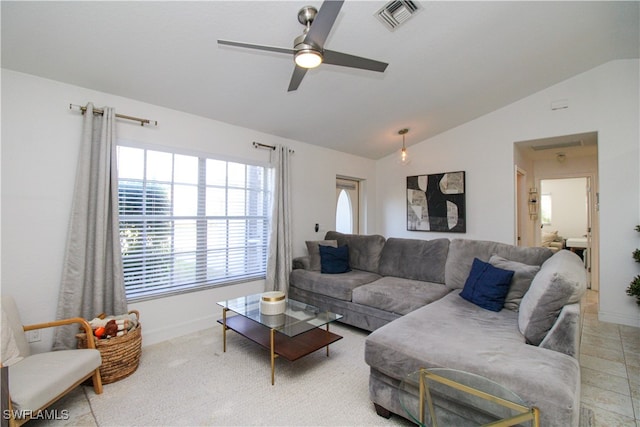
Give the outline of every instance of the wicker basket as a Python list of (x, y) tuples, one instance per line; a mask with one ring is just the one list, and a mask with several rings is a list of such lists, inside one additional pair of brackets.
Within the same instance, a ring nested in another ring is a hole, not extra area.
[[(140, 361), (142, 338), (139, 311), (133, 310), (128, 313), (134, 313), (138, 320), (138, 325), (127, 333), (121, 336), (107, 339), (95, 339), (96, 347), (101, 352), (102, 364), (100, 368), (101, 379), (103, 384), (109, 384), (129, 376), (137, 370)], [(86, 334), (82, 333), (76, 335), (78, 342), (78, 348), (87, 348), (87, 343)]]

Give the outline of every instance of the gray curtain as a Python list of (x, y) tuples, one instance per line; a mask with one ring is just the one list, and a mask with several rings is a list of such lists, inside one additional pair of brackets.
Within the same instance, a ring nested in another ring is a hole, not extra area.
[[(115, 129), (115, 114), (113, 108), (105, 107), (103, 115), (94, 115), (94, 105), (88, 104), (84, 115), (82, 141), (78, 160), (74, 193), (58, 302), (57, 318), (82, 317), (90, 320), (101, 313), (117, 315), (127, 312), (119, 237), (118, 210), (118, 192)], [(53, 349), (76, 348), (77, 326), (55, 328)]]
[(292, 152), (288, 147), (277, 145), (272, 154), (272, 164), (274, 168), (274, 184), (268, 258), (265, 286), (266, 291), (278, 290), (288, 293), (289, 275), (292, 269), (291, 233), (290, 224), (291, 219), (290, 170), (290, 159)]

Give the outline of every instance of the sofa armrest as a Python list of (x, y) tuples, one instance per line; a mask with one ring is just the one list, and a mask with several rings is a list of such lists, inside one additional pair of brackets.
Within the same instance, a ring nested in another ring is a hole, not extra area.
[(311, 269), (310, 262), (310, 257), (308, 256), (300, 256), (302, 257), (297, 257), (293, 259), (293, 269), (300, 269), (309, 270)]
[(540, 344), (539, 347), (545, 348), (563, 353), (573, 357), (577, 359), (579, 355), (580, 345), (580, 318), (581, 314), (580, 309), (580, 303), (572, 303), (564, 306), (561, 311), (555, 323)]

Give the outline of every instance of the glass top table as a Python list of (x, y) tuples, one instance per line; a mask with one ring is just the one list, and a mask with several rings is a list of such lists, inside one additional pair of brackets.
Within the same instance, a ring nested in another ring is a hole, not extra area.
[[(271, 365), (271, 384), (275, 384), (275, 359), (280, 356), (292, 362), (324, 347), (329, 357), (329, 345), (343, 338), (329, 331), (329, 324), (344, 316), (328, 311), (324, 311), (314, 306), (290, 299), (286, 299), (284, 314), (267, 315), (260, 313), (260, 301), (263, 294), (254, 294), (242, 297), (217, 302), (223, 309), (223, 318), (217, 321), (223, 326), (223, 351), (226, 352), (227, 343), (226, 331), (230, 329), (258, 344), (270, 351)], [(228, 311), (236, 314), (228, 316)]]
[(216, 303), (224, 308), (261, 324), (287, 336), (292, 337), (326, 325), (343, 317), (342, 315), (326, 311), (322, 311), (317, 307), (291, 299), (286, 299), (285, 310), (284, 314), (270, 315), (265, 315), (260, 313), (260, 307), (261, 293), (245, 296)]
[(539, 410), (526, 404), (516, 393), (489, 379), (472, 373), (446, 368), (435, 368), (431, 369), (421, 369), (407, 375), (399, 386), (399, 398), (401, 405), (412, 421), (421, 426), (434, 427), (452, 425), (478, 426), (482, 425), (499, 426), (539, 426)]

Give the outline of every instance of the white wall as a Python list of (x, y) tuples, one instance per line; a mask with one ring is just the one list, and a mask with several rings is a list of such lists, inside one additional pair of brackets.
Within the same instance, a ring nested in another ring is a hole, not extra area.
[[(118, 137), (139, 142), (186, 149), (250, 161), (268, 161), (270, 151), (252, 148), (252, 140), (268, 144), (284, 143), (295, 150), (292, 167), (293, 191), (292, 221), (294, 256), (306, 254), (304, 240), (323, 238), (325, 232), (335, 226), (335, 175), (350, 176), (365, 179), (364, 188), (375, 188), (375, 162), (370, 160), (234, 126), (133, 100), (2, 69), (2, 112), (1, 183), (2, 187), (1, 240), (2, 261), (1, 280), (2, 292), (12, 294), (18, 303), (24, 324), (54, 320), (55, 316), (82, 124), (80, 112), (68, 110), (69, 104), (84, 104), (90, 101), (97, 106), (114, 106), (117, 112), (160, 121), (158, 128), (142, 127), (134, 122), (118, 121), (117, 128)], [(143, 340), (145, 345), (212, 326), (220, 313), (216, 301), (252, 292), (262, 292), (263, 281), (220, 288), (133, 304), (129, 307), (140, 310), (144, 329)], [(365, 224), (375, 224), (375, 191), (367, 197)], [(41, 343), (34, 345), (35, 351), (50, 348), (51, 332), (46, 332)], [(313, 228), (319, 222), (321, 229), (317, 234)]]
[[(625, 289), (638, 271), (630, 256), (638, 241), (634, 228), (640, 218), (638, 182), (640, 178), (639, 153), (639, 63), (638, 59), (613, 61), (574, 77), (510, 105), (408, 148), (412, 161), (406, 168), (396, 164), (395, 154), (379, 161), (377, 166), (378, 232), (387, 236), (432, 239), (443, 236), (493, 240), (514, 243), (514, 142), (594, 131), (598, 131), (598, 162), (600, 201), (600, 320), (640, 326), (640, 313), (634, 299), (626, 295)], [(406, 176), (459, 170), (466, 171), (466, 200), (467, 232), (463, 234), (412, 232), (406, 230)], [(551, 111), (550, 102), (567, 98), (569, 109)]]

